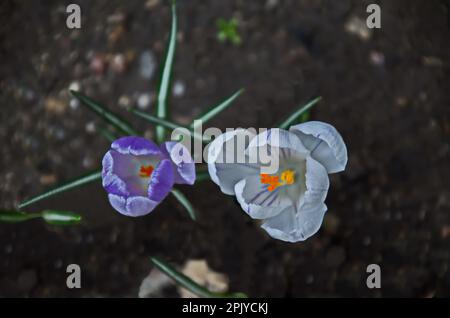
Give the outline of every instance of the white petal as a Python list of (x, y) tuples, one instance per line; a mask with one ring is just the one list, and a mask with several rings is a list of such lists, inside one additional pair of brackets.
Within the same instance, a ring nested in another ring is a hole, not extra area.
[(347, 163), (347, 151), (346, 146), (341, 136), (335, 128), (329, 124), (317, 121), (312, 121), (293, 126), (290, 127), (290, 131), (296, 134), (302, 141), (306, 148), (308, 148), (311, 152), (311, 156), (317, 160), (327, 169), (328, 173), (333, 173), (343, 171)]
[(272, 128), (261, 133), (256, 136), (251, 141), (248, 147), (249, 149), (269, 145), (273, 147), (282, 148), (288, 148), (297, 152), (306, 154), (310, 152), (306, 149), (302, 142), (298, 137), (298, 136), (286, 130), (281, 129), (277, 128)]
[(250, 162), (258, 162), (262, 169), (260, 173), (275, 174), (279, 172), (279, 167), (283, 158), (283, 149), (287, 150), (288, 152), (300, 157), (305, 157), (309, 154), (309, 150), (306, 149), (299, 138), (294, 134), (282, 129), (274, 128), (259, 134), (252, 139), (246, 151), (249, 158)]
[(304, 204), (310, 204), (315, 203), (324, 202), (329, 188), (329, 179), (326, 168), (311, 157), (307, 157), (306, 162), (306, 191), (304, 195), (300, 201), (300, 206)]
[(280, 187), (272, 191), (267, 190), (267, 185), (260, 183), (260, 176), (250, 176), (238, 182), (235, 186), (235, 191), (236, 197), (242, 208), (249, 216), (255, 219), (263, 219), (275, 216), (291, 204), (290, 200), (279, 196)]
[[(254, 134), (247, 130), (241, 129), (237, 129), (231, 132), (227, 132), (219, 136), (209, 145), (207, 163), (208, 161), (208, 171), (213, 181), (220, 186), (222, 192), (230, 195), (234, 195), (234, 188), (235, 184), (247, 176), (253, 174), (259, 174), (259, 168), (256, 164), (240, 163), (246, 161), (245, 156), (245, 149), (250, 139), (254, 138)], [(239, 149), (235, 152), (235, 147), (231, 148), (232, 145), (237, 143), (238, 138), (244, 137), (247, 136), (246, 142), (243, 146), (244, 149)]]
[(298, 211), (295, 210), (294, 205), (289, 207), (274, 217), (265, 220), (261, 227), (273, 238), (289, 242), (296, 242), (303, 241), (315, 234), (321, 226), (324, 215), (327, 209), (326, 205), (322, 202), (314, 204), (306, 204)]

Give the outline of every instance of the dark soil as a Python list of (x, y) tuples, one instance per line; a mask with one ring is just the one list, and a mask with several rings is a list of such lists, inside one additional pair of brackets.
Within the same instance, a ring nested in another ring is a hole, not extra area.
[[(449, 164), (450, 116), (449, 93), (450, 17), (448, 1), (382, 1), (382, 28), (367, 34), (350, 33), (345, 26), (355, 17), (366, 20), (366, 6), (373, 1), (322, 0), (308, 1), (179, 0), (179, 37), (173, 80), (185, 86), (185, 93), (171, 100), (172, 119), (185, 124), (210, 106), (244, 86), (246, 92), (237, 102), (208, 124), (219, 127), (272, 127), (300, 105), (319, 95), (324, 98), (311, 113), (312, 118), (333, 124), (343, 135), (350, 153), (347, 171), (332, 176), (324, 225), (316, 235), (303, 243), (290, 244), (272, 239), (210, 181), (183, 189), (198, 210), (198, 222), (192, 222), (182, 207), (171, 197), (147, 217), (133, 219), (121, 216), (112, 209), (100, 184), (94, 184), (32, 206), (30, 212), (49, 208), (77, 211), (85, 217), (81, 225), (64, 228), (46, 225), (39, 220), (18, 224), (0, 224), (0, 296), (38, 297), (117, 296), (136, 297), (141, 283), (151, 269), (150, 256), (159, 256), (179, 266), (189, 259), (206, 259), (211, 268), (228, 276), (231, 290), (244, 292), (256, 297), (356, 296), (361, 297), (450, 297), (450, 175)], [(0, 119), (0, 200), (2, 208), (13, 208), (22, 200), (37, 194), (58, 183), (97, 168), (109, 144), (93, 130), (100, 121), (86, 109), (70, 101), (68, 87), (75, 81), (84, 93), (122, 114), (151, 137), (152, 127), (126, 112), (127, 99), (134, 105), (139, 94), (155, 92), (156, 74), (149, 80), (139, 75), (139, 56), (148, 49), (161, 61), (170, 24), (170, 7), (163, 1), (134, 1), (78, 0), (82, 10), (82, 30), (70, 30), (65, 27), (67, 1), (5, 1), (0, 3)], [(223, 44), (216, 40), (216, 18), (238, 17), (242, 45)], [(380, 264), (382, 272), (382, 289), (371, 290), (366, 287), (366, 266), (372, 263)], [(66, 266), (73, 262), (82, 267), (82, 288), (71, 290), (66, 287)], [(102, 61), (110, 62), (102, 71)], [(118, 56), (126, 58), (124, 66)]]

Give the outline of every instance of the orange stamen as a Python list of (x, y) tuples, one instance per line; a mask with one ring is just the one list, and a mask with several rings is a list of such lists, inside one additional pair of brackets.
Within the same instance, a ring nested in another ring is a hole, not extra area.
[(141, 166), (140, 169), (139, 176), (142, 177), (150, 177), (154, 169), (153, 166), (149, 165), (147, 166)]
[(270, 185), (266, 188), (270, 191), (274, 190), (278, 187), (284, 185), (289, 185), (294, 183), (295, 182), (294, 171), (290, 170), (287, 170), (282, 172), (281, 177), (281, 183), (280, 181), (280, 177), (276, 175), (274, 176), (267, 174), (260, 174), (261, 178), (260, 181), (262, 184), (266, 184)]

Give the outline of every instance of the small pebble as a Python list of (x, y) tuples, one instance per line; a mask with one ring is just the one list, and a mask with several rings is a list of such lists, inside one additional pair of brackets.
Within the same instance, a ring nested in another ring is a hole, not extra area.
[(53, 97), (48, 97), (45, 101), (45, 108), (48, 112), (56, 114), (62, 114), (65, 112), (66, 108), (66, 104), (63, 100)]
[(265, 7), (267, 10), (271, 10), (275, 8), (278, 5), (279, 1), (280, 0), (267, 0), (265, 6)]
[(353, 34), (357, 36), (362, 40), (365, 41), (369, 40), (371, 36), (371, 32), (369, 28), (367, 27), (366, 22), (366, 21), (358, 17), (354, 16), (349, 19), (345, 25), (345, 30), (349, 33)]
[(85, 126), (86, 131), (89, 133), (95, 133), (96, 131), (96, 127), (94, 122), (92, 121), (90, 122), (88, 122)]
[(71, 109), (74, 110), (79, 109), (77, 108), (81, 105), (80, 104), (79, 100), (75, 98), (71, 98), (69, 104)]
[(119, 97), (118, 104), (120, 107), (127, 108), (131, 106), (131, 100), (128, 96), (124, 95), (123, 95)]
[(138, 97), (137, 104), (139, 108), (144, 110), (148, 108), (149, 107), (152, 100), (152, 95), (148, 93), (143, 93), (145, 94), (142, 94)]
[(185, 87), (184, 83), (180, 81), (176, 81), (174, 84), (173, 89), (173, 95), (176, 97), (182, 97), (184, 95), (185, 91)]
[(69, 88), (69, 90), (74, 91), (80, 91), (80, 86), (79, 82), (75, 82), (77, 81), (70, 83)]
[(57, 178), (56, 175), (52, 174), (45, 174), (40, 176), (40, 183), (43, 185), (52, 185), (56, 183), (57, 182)]
[(94, 166), (94, 162), (93, 158), (89, 156), (85, 156), (83, 159), (83, 160), (82, 164), (84, 168), (92, 168)]
[(159, 4), (159, 0), (147, 0), (145, 4), (145, 7), (150, 10), (154, 8)]
[(113, 58), (111, 64), (111, 68), (115, 73), (120, 74), (124, 73), (126, 69), (126, 59), (124, 55), (122, 54), (115, 54)]
[(151, 51), (147, 50), (142, 53), (140, 57), (139, 64), (139, 70), (141, 77), (147, 80), (149, 80), (153, 77), (156, 67), (156, 59), (154, 55)]
[(104, 56), (99, 54), (97, 54), (93, 56), (90, 64), (90, 68), (94, 73), (96, 75), (101, 75), (104, 73), (106, 65), (106, 62)]
[(385, 57), (383, 53), (376, 51), (371, 51), (370, 54), (369, 58), (371, 63), (376, 66), (383, 66), (385, 63)]

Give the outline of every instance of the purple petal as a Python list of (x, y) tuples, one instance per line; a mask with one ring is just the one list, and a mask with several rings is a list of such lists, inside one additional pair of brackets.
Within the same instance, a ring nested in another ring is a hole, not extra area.
[(116, 175), (112, 174), (108, 174), (104, 176), (103, 177), (102, 184), (106, 191), (111, 194), (120, 195), (129, 195), (129, 191), (127, 190), (127, 186), (125, 182)]
[(127, 215), (126, 206), (126, 198), (124, 197), (112, 194), (109, 194), (108, 197), (110, 203), (115, 210), (122, 214)]
[(126, 136), (128, 137), (123, 137), (116, 140), (112, 143), (111, 148), (117, 151), (122, 154), (129, 154), (137, 156), (146, 155), (160, 155), (161, 151), (159, 147), (153, 142), (142, 137), (130, 136)]
[(111, 151), (108, 151), (104, 156), (102, 160), (102, 168), (103, 166), (102, 172), (102, 176), (104, 176), (110, 173), (112, 173), (113, 167), (113, 159), (111, 153)]
[(147, 198), (143, 197), (129, 197), (129, 198), (112, 194), (109, 194), (108, 196), (111, 206), (120, 213), (127, 216), (136, 217), (145, 215), (151, 212), (158, 204), (158, 202), (155, 202)]
[(136, 196), (138, 197), (132, 197), (128, 198), (126, 206), (126, 210), (127, 210), (129, 216), (137, 217), (138, 216), (142, 216), (147, 214), (151, 212), (159, 203), (160, 202), (156, 202), (144, 197), (140, 197)]
[(153, 201), (160, 202), (164, 199), (171, 190), (173, 186), (174, 182), (174, 170), (172, 166), (172, 162), (168, 159), (163, 159), (159, 164), (154, 171), (153, 171), (148, 189), (148, 198)]
[(196, 177), (195, 164), (187, 148), (181, 143), (173, 141), (169, 141), (171, 142), (166, 142), (161, 145), (161, 149), (164, 155), (172, 161), (175, 175), (174, 176), (174, 183), (179, 184), (187, 184), (191, 185), (194, 184)]
[(110, 150), (105, 155), (102, 161), (102, 167), (103, 165), (102, 174), (102, 184), (106, 191), (109, 193), (117, 195), (128, 195), (129, 193), (126, 186), (125, 182), (116, 175), (113, 172), (114, 160)]

